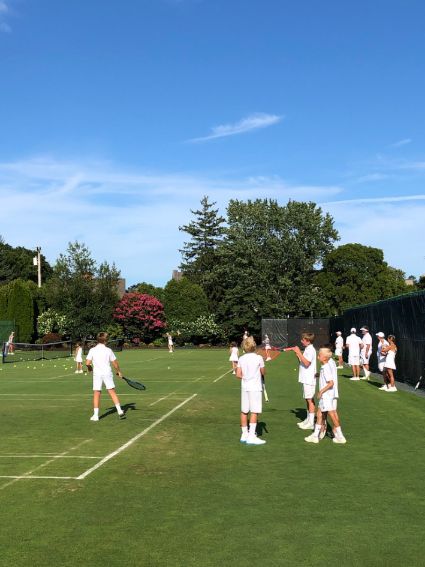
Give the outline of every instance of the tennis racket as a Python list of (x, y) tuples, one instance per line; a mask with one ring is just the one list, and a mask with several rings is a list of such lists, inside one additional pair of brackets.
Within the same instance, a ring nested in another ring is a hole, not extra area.
[(146, 386), (145, 385), (141, 383), (122, 376), (122, 379), (131, 387), (138, 390), (146, 390)]
[(423, 376), (421, 376), (418, 381), (415, 387), (415, 391), (416, 390), (421, 386), (423, 380)]
[(269, 400), (265, 385), (264, 378), (262, 378), (262, 385), (264, 398), (266, 402), (269, 402)]

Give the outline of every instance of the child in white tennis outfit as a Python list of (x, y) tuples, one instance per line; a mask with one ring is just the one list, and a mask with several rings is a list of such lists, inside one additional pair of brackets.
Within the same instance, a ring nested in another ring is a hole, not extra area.
[(236, 371), (239, 358), (239, 350), (236, 342), (232, 342), (230, 346), (230, 355), (229, 360), (232, 364), (232, 366), (233, 374), (236, 375)]
[(302, 384), (303, 390), (303, 398), (305, 399), (307, 408), (307, 415), (304, 421), (296, 423), (300, 429), (314, 429), (315, 409), (314, 397), (316, 386), (316, 352), (313, 343), (315, 337), (314, 333), (303, 333), (301, 336), (301, 343), (304, 348), (302, 352), (298, 346), (285, 348), (285, 351), (293, 350), (299, 361), (299, 376), (298, 381)]
[[(239, 359), (237, 367), (237, 378), (241, 379), (241, 410), (240, 419), (242, 432), (240, 441), (250, 445), (264, 445), (266, 441), (258, 438), (256, 435), (256, 428), (258, 419), (258, 415), (262, 413), (262, 377), (265, 372), (264, 358), (256, 353), (256, 344), (253, 337), (249, 337), (243, 341), (243, 348), (246, 354), (242, 355)], [(249, 429), (248, 426), (248, 414), (249, 416)]]
[(269, 338), (267, 334), (265, 334), (264, 338), (264, 342), (266, 354), (266, 361), (271, 361), (272, 359), (270, 355), (271, 349), (270, 339)]
[(320, 348), (318, 356), (319, 360), (322, 364), (319, 379), (319, 390), (317, 394), (318, 405), (316, 425), (312, 434), (304, 439), (311, 443), (318, 443), (325, 436), (326, 432), (327, 415), (329, 415), (332, 421), (334, 437), (332, 442), (340, 444), (345, 444), (346, 440), (342, 432), (337, 411), (337, 402), (339, 397), (338, 386), (338, 377), (336, 365), (332, 357), (332, 351), (328, 348)]
[(82, 365), (83, 359), (82, 357), (83, 351), (80, 341), (76, 343), (75, 356), (74, 360), (76, 363), (76, 369), (75, 373), (80, 374), (78, 373), (83, 373)]
[(115, 387), (111, 366), (113, 366), (118, 376), (123, 377), (114, 353), (111, 349), (106, 346), (108, 339), (108, 333), (102, 332), (97, 335), (98, 344), (94, 347), (90, 349), (86, 359), (86, 364), (89, 372), (93, 371), (93, 414), (90, 421), (99, 421), (99, 411), (101, 392), (103, 384), (104, 384), (116, 408), (120, 419), (125, 419), (125, 414), (121, 407), (119, 399), (115, 391)]

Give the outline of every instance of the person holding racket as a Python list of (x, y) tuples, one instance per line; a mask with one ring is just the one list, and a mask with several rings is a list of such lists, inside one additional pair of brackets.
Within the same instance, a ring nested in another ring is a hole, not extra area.
[(108, 333), (104, 332), (100, 332), (97, 336), (97, 345), (89, 350), (86, 360), (86, 365), (89, 372), (93, 372), (93, 414), (90, 421), (99, 421), (99, 410), (102, 385), (104, 384), (116, 408), (120, 419), (125, 419), (125, 414), (121, 407), (119, 399), (115, 391), (115, 387), (111, 365), (113, 366), (118, 376), (121, 378), (123, 377), (117, 360), (113, 351), (106, 346), (108, 339)]

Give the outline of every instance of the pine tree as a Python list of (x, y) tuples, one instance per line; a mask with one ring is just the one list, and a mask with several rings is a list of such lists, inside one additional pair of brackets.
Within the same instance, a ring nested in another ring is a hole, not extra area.
[(203, 288), (209, 299), (212, 308), (219, 295), (219, 291), (212, 276), (217, 259), (217, 250), (223, 236), (225, 230), (223, 225), (226, 220), (218, 214), (218, 209), (214, 208), (215, 202), (209, 202), (208, 196), (204, 196), (201, 201), (201, 209), (190, 212), (196, 217), (189, 224), (179, 227), (179, 230), (185, 232), (190, 235), (191, 240), (184, 243), (184, 247), (180, 251), (182, 255), (182, 261), (180, 268), (188, 279), (194, 283), (198, 284)]

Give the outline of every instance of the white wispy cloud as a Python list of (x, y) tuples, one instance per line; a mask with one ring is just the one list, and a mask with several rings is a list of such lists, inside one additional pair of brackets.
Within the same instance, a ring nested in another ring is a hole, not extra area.
[(396, 142), (391, 144), (390, 147), (395, 148), (401, 147), (410, 144), (412, 141), (412, 139), (408, 138), (404, 138), (406, 139), (402, 139)]
[(76, 239), (85, 242), (98, 260), (114, 261), (131, 284), (142, 280), (163, 284), (170, 278), (171, 270), (177, 267), (180, 261), (179, 249), (187, 237), (177, 228), (193, 219), (189, 209), (198, 209), (200, 199), (207, 194), (220, 208), (223, 214), (229, 199), (273, 198), (283, 203), (289, 199), (310, 201), (329, 200), (341, 194), (343, 189), (337, 186), (290, 184), (278, 176), (261, 176), (244, 178), (212, 177), (191, 173), (174, 173), (148, 172), (120, 167), (107, 161), (91, 160), (65, 161), (46, 156), (0, 163), (0, 202), (8, 204), (0, 208), (0, 233), (8, 243), (33, 248), (39, 244), (51, 264), (66, 249), (68, 242)]
[(373, 199), (357, 199), (334, 201), (321, 204), (322, 208), (330, 213), (335, 220), (335, 224), (341, 236), (339, 244), (358, 243), (379, 248), (384, 251), (385, 260), (393, 267), (401, 269), (409, 274), (420, 275), (425, 272), (425, 264), (422, 244), (425, 239), (425, 195), (411, 195), (391, 198)]
[(284, 116), (262, 113), (256, 113), (248, 116), (235, 123), (216, 126), (211, 128), (211, 133), (205, 136), (191, 139), (187, 142), (194, 143), (203, 142), (214, 139), (246, 133), (255, 130), (268, 127), (276, 124), (282, 120)]
[(364, 197), (358, 198), (333, 201), (322, 203), (323, 206), (336, 205), (340, 206), (343, 205), (359, 204), (372, 203), (396, 203), (412, 201), (425, 201), (425, 194), (417, 194), (415, 195), (389, 196), (379, 197)]
[(3, 0), (0, 0), (0, 33), (9, 33), (11, 32), (11, 28), (9, 24), (5, 21), (5, 17), (9, 12), (9, 7), (7, 3)]
[(384, 180), (389, 178), (390, 176), (389, 174), (379, 173), (372, 173), (364, 175), (363, 175), (359, 177), (356, 179), (356, 183), (365, 183), (379, 181)]

